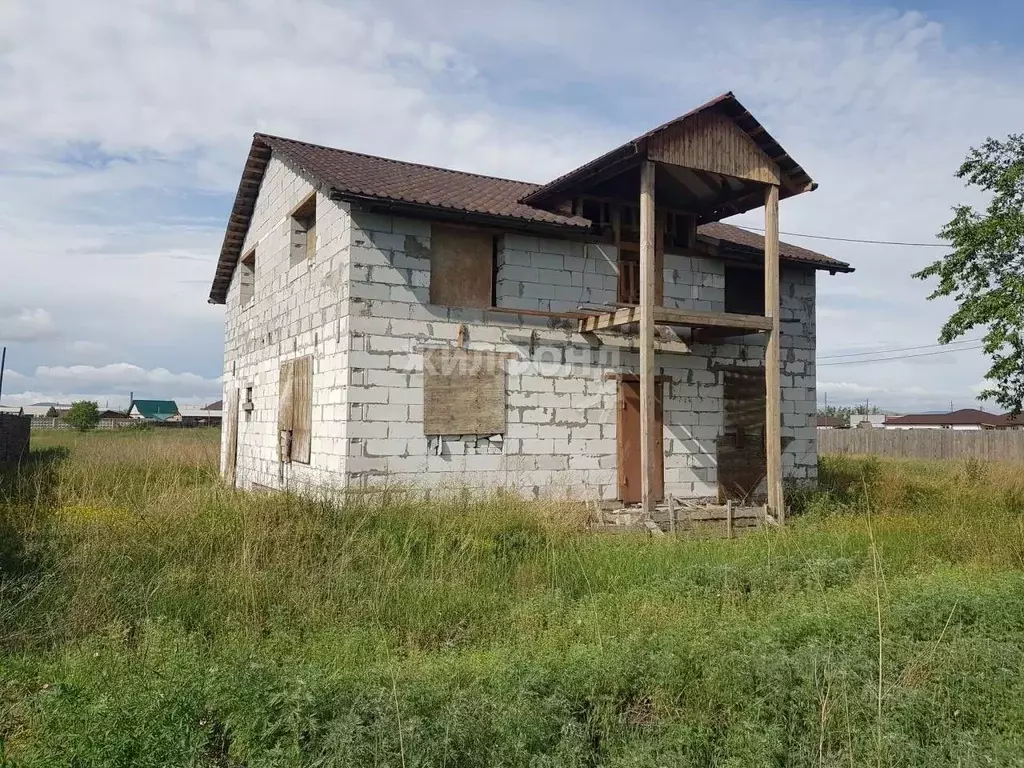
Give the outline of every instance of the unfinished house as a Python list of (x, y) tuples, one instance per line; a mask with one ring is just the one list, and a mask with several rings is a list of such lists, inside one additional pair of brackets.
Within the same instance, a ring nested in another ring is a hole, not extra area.
[[(229, 221), (209, 301), (227, 305), (222, 466), (227, 481), (242, 488), (353, 489), (387, 483), (425, 488), (505, 488), (533, 496), (561, 496), (651, 506), (663, 498), (763, 498), (778, 515), (784, 513), (783, 484), (816, 482), (815, 283), (818, 273), (850, 272), (849, 264), (778, 240), (778, 201), (816, 188), (810, 177), (732, 94), (726, 94), (542, 186), (382, 158), (261, 134), (255, 134)], [(765, 236), (722, 223), (721, 219), (763, 207)]]

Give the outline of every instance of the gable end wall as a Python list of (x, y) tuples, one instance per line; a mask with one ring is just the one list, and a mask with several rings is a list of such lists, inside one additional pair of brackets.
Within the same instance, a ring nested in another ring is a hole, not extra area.
[[(316, 190), (316, 249), (313, 259), (293, 266), (290, 262), (292, 235), (290, 213), (316, 188), (306, 177), (274, 155), (267, 165), (242, 253), (243, 257), (256, 248), (256, 275), (253, 301), (246, 307), (240, 306), (240, 270), (235, 271), (228, 291), (225, 336), (224, 403), (229, 402), (229, 390), (240, 389), (240, 410), (248, 386), (253, 388), (253, 410), (238, 413), (237, 474), (239, 487), (295, 487), (306, 484), (340, 486), (345, 485), (349, 327), (347, 310), (350, 264), (351, 220), (346, 206), (329, 200), (321, 190)], [(282, 361), (305, 355), (313, 355), (311, 464), (279, 462), (278, 427), (279, 369)], [(222, 440), (222, 470), (226, 463), (227, 429)]]

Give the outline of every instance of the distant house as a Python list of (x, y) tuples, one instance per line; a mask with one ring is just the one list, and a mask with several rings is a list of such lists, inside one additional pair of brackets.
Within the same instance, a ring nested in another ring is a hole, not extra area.
[(1015, 429), (1024, 425), (1006, 415), (989, 413), (976, 409), (962, 409), (947, 413), (914, 414), (887, 418), (884, 425), (888, 429), (941, 429), (964, 430)]
[(37, 404), (27, 405), (22, 407), (22, 411), (24, 415), (28, 415), (34, 418), (45, 418), (43, 417), (53, 418), (58, 417), (59, 411), (70, 408), (70, 404), (44, 403), (35, 403)]
[(185, 406), (180, 409), (181, 418), (183, 426), (220, 426), (222, 418), (221, 401), (216, 402), (200, 407), (193, 407)]
[(168, 400), (132, 400), (127, 416), (134, 419), (164, 423), (179, 422), (183, 419), (176, 403)]
[(886, 425), (886, 416), (882, 414), (851, 414), (849, 417), (849, 428), (884, 428)]
[(844, 429), (849, 427), (848, 420), (841, 417), (819, 415), (817, 418), (817, 428), (822, 429)]
[(128, 419), (127, 412), (109, 409), (101, 409), (98, 416), (102, 419), (119, 420)]

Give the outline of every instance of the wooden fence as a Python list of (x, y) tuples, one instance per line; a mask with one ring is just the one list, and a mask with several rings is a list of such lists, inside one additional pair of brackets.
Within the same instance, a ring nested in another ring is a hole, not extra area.
[(975, 431), (940, 429), (917, 429), (899, 430), (877, 429), (818, 429), (818, 450), (821, 455), (838, 454), (873, 455), (896, 458), (958, 460), (972, 457), (983, 460), (1000, 461), (1024, 460), (1024, 431), (1008, 430), (981, 430)]

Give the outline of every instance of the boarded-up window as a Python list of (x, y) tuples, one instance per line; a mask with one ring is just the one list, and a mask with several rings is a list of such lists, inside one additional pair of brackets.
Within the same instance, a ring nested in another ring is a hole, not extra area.
[(763, 316), (765, 307), (764, 282), (764, 274), (763, 270), (740, 267), (726, 266), (725, 271), (725, 312)]
[(308, 464), (310, 460), (312, 409), (312, 356), (306, 356), (283, 362), (280, 367), (279, 392), (279, 421), (280, 455), (282, 461), (291, 461)]
[(429, 288), (430, 303), (456, 307), (486, 308), (493, 305), (493, 279), (494, 239), (491, 235), (467, 229), (438, 226), (433, 226), (431, 236), (431, 268)]
[(506, 356), (501, 354), (461, 350), (432, 350), (424, 353), (424, 433), (428, 435), (503, 434), (506, 430), (506, 394), (504, 364)]
[(306, 200), (292, 213), (291, 222), (291, 240), (290, 263), (293, 266), (307, 260), (312, 260), (315, 254), (316, 244), (316, 197), (314, 193)]
[(765, 417), (765, 373), (763, 368), (723, 370), (724, 428), (717, 444), (719, 493), (721, 498), (745, 500), (753, 495), (766, 473), (766, 463), (764, 441)]

